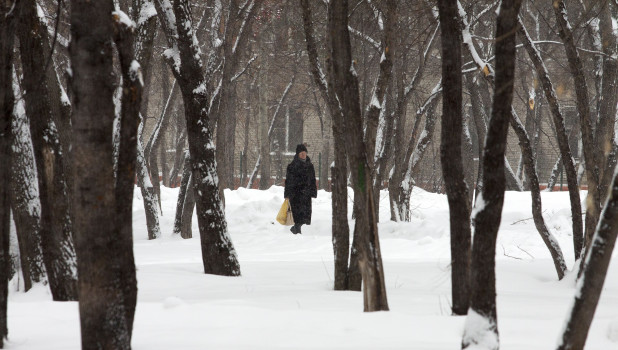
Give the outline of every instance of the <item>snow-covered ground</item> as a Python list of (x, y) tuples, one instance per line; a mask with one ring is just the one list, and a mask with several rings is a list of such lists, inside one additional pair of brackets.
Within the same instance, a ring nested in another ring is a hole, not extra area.
[[(171, 235), (178, 190), (162, 188), (163, 215), (161, 225), (164, 238), (152, 241), (147, 240), (143, 203), (137, 190), (134, 202), (134, 232), (139, 294), (132, 344), (135, 350), (223, 349), (459, 349), (465, 317), (450, 317), (450, 287), (448, 209), (446, 197), (415, 189), (413, 195), (413, 221), (408, 223), (389, 222), (388, 193), (382, 192), (379, 228), (390, 312), (363, 313), (362, 293), (332, 291), (333, 265), (330, 194), (321, 190), (313, 203), (313, 225), (303, 227), (303, 235), (292, 235), (287, 228), (276, 223), (275, 217), (283, 199), (283, 188), (274, 187), (266, 191), (240, 189), (226, 192), (227, 215), (231, 237), (239, 255), (242, 277), (222, 277), (203, 274), (196, 220), (194, 224), (193, 239), (185, 240)], [(548, 253), (533, 225), (529, 193), (508, 192), (506, 198), (497, 251), (498, 324), (502, 350), (545, 350), (554, 348), (573, 297), (574, 279), (573, 273), (559, 283)], [(26, 294), (11, 290), (9, 306), (9, 334), (8, 349), (80, 349), (78, 307), (76, 302), (53, 302), (45, 286), (38, 286)], [(618, 349), (618, 265), (615, 254), (586, 347), (590, 350)], [(572, 236), (568, 192), (543, 194), (544, 216), (549, 227), (559, 240), (569, 266), (573, 265)]]

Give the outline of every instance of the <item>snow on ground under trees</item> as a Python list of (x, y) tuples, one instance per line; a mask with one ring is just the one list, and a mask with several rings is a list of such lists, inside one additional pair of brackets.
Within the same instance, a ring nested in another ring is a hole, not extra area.
[[(267, 191), (249, 190), (225, 191), (230, 235), (240, 258), (242, 277), (222, 277), (203, 274), (196, 218), (193, 225), (193, 239), (185, 240), (171, 234), (178, 190), (162, 188), (163, 215), (161, 219), (162, 239), (148, 241), (141, 192), (135, 190), (134, 209), (135, 253), (139, 291), (132, 345), (135, 350), (194, 349), (459, 349), (465, 318), (450, 316), (449, 222), (446, 196), (415, 189), (412, 195), (412, 223), (389, 222), (388, 193), (382, 192), (379, 230), (385, 270), (390, 312), (363, 313), (362, 293), (333, 291), (333, 253), (330, 234), (331, 220), (330, 193), (321, 191), (313, 203), (313, 225), (303, 227), (303, 235), (292, 235), (288, 228), (278, 224), (274, 219), (283, 200), (283, 187), (273, 187)], [(554, 349), (574, 292), (574, 277), (572, 273), (559, 283), (548, 252), (534, 227), (529, 193), (507, 192), (497, 249), (498, 325), (502, 350)], [(37, 286), (26, 294), (16, 291), (13, 283), (8, 306), (9, 338), (6, 349), (80, 349), (78, 306), (76, 302), (53, 302), (47, 287)], [(618, 349), (618, 265), (615, 254), (585, 349)], [(570, 268), (574, 265), (568, 192), (542, 194), (545, 220), (561, 245)]]

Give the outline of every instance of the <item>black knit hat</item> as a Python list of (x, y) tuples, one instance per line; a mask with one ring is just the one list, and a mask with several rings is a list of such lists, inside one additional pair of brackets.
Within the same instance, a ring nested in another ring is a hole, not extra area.
[(303, 144), (298, 144), (296, 148), (296, 152), (297, 156), (300, 152), (303, 152), (301, 151), (307, 152), (307, 149), (305, 145)]

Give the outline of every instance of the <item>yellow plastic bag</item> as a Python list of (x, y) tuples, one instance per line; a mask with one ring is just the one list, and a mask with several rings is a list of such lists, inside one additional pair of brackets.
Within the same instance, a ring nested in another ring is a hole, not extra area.
[(294, 223), (291, 209), (288, 198), (287, 200), (286, 198), (280, 209), (276, 218), (276, 219), (280, 224), (289, 226), (294, 224)]

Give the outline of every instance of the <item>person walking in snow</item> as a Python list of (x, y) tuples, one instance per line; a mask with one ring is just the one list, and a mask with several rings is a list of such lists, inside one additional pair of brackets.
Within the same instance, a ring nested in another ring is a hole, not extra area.
[(311, 198), (317, 198), (317, 190), (315, 172), (314, 167), (310, 159), (307, 155), (307, 148), (303, 143), (296, 146), (296, 154), (293, 160), (287, 167), (285, 184), (284, 197), (289, 200), (295, 224), (291, 227), (290, 231), (294, 234), (301, 234), (301, 226), (304, 224), (311, 225), (312, 205)]

